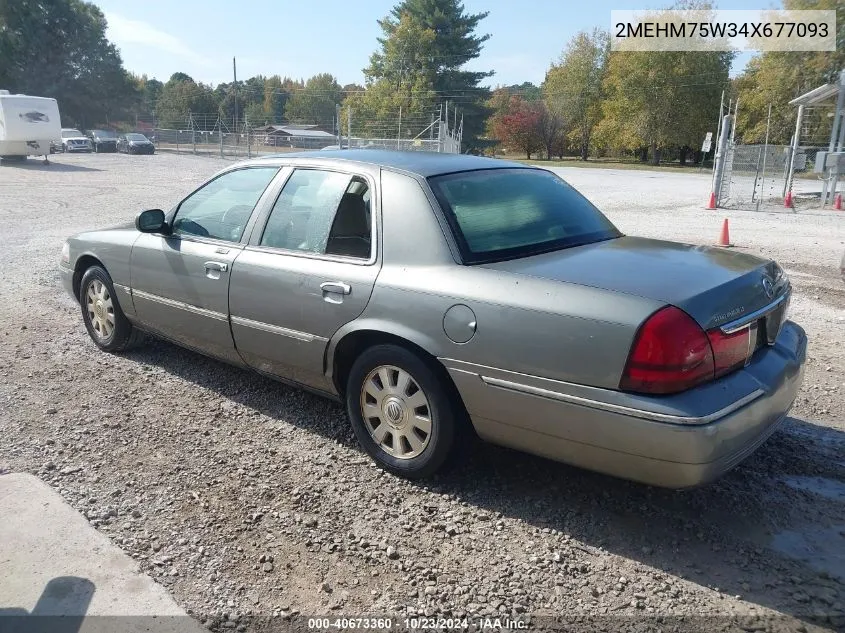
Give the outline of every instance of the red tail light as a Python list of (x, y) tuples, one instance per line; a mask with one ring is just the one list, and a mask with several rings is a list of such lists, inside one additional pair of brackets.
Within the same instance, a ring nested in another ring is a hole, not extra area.
[(659, 394), (664, 394), (682, 391), (714, 377), (714, 357), (708, 337), (693, 319), (683, 311), (672, 305), (655, 312), (643, 325), (638, 333), (627, 362), (620, 386), (622, 390)]
[(740, 330), (729, 334), (724, 334), (719, 328), (710, 329), (707, 334), (714, 357), (714, 377), (718, 378), (744, 365), (749, 354), (749, 343), (751, 336), (751, 327), (747, 326)]
[(626, 391), (656, 394), (676, 393), (724, 375), (745, 364), (750, 350), (749, 345), (752, 334), (751, 325), (729, 335), (716, 328), (706, 332), (687, 314), (673, 305), (657, 311), (649, 317), (639, 330), (627, 362), (619, 388)]

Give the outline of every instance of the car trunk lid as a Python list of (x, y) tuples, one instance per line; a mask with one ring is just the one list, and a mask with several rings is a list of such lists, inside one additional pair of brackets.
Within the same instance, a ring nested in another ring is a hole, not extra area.
[(627, 236), (543, 254), (483, 265), (487, 268), (563, 282), (596, 287), (657, 300), (679, 307), (695, 319), (702, 328), (708, 329), (746, 318), (751, 319), (758, 311), (764, 311), (790, 290), (788, 281), (774, 262), (748, 254), (724, 249)]

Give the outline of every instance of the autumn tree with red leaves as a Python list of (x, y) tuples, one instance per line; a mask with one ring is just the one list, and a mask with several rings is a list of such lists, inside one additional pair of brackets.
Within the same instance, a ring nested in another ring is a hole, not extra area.
[(531, 153), (543, 148), (543, 141), (540, 131), (540, 126), (542, 117), (540, 104), (528, 102), (518, 96), (511, 96), (506, 110), (494, 119), (492, 128), (494, 133), (504, 146), (512, 150), (517, 150), (526, 153), (527, 158), (531, 159)]

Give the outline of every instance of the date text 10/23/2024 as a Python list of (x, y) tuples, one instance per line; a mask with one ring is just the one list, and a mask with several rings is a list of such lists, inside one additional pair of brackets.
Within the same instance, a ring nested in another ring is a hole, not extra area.
[(399, 619), (358, 617), (360, 618), (340, 617), (324, 617), (308, 618), (307, 623), (308, 630), (316, 631), (349, 630), (390, 631), (396, 630), (411, 631), (477, 631), (494, 630), (505, 631), (509, 630), (514, 631), (527, 630), (530, 625), (528, 619), (521, 619), (509, 617), (486, 616), (477, 616), (469, 618), (407, 617)]

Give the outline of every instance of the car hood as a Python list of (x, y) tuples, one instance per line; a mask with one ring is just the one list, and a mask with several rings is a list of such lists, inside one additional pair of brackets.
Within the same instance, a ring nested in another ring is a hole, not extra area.
[[(660, 301), (680, 307), (692, 316), (702, 327), (709, 328), (740, 318), (766, 306), (789, 291), (789, 281), (776, 263), (748, 254), (724, 249), (627, 236), (535, 256), (484, 265), (491, 269), (557, 281), (601, 288)], [(764, 277), (772, 282), (764, 285)]]
[(77, 136), (75, 137), (63, 137), (62, 140), (65, 141), (80, 141), (80, 140), (84, 141), (88, 141), (91, 140), (87, 137), (83, 136)]

